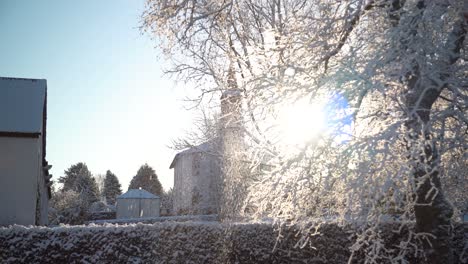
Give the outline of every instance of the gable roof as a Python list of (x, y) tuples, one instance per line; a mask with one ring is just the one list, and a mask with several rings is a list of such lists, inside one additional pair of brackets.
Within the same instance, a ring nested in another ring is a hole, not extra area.
[(43, 134), (45, 128), (46, 88), (47, 90), (46, 80), (40, 79), (30, 79), (14, 78), (0, 77), (0, 132), (6, 132), (17, 133), (18, 136), (30, 134)]
[(203, 153), (212, 154), (215, 149), (216, 144), (215, 142), (216, 138), (212, 140), (208, 141), (201, 144), (197, 146), (194, 146), (190, 148), (184, 150), (176, 154), (173, 160), (170, 165), (170, 169), (174, 168), (176, 163), (179, 158), (183, 155), (194, 153), (198, 153), (203, 152)]
[(118, 196), (117, 199), (159, 199), (160, 197), (153, 194), (143, 189), (130, 189), (125, 193), (121, 195)]

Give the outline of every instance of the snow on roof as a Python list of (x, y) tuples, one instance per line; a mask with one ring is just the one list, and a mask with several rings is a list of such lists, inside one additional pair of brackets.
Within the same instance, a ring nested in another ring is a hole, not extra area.
[(42, 79), (30, 79), (12, 78), (0, 77), (0, 132), (43, 133), (44, 110), (44, 106), (46, 98), (46, 80)]
[(174, 168), (176, 162), (179, 157), (186, 154), (197, 153), (203, 152), (204, 153), (211, 153), (214, 151), (216, 142), (215, 144), (215, 140), (211, 140), (196, 146), (194, 146), (190, 148), (184, 150), (176, 154), (172, 162), (171, 161), (170, 169)]
[(117, 199), (159, 199), (160, 197), (153, 194), (143, 189), (130, 189), (130, 190), (123, 194), (117, 197)]
[(208, 152), (212, 150), (213, 146), (212, 147), (213, 143), (210, 141), (203, 143), (197, 146), (193, 146), (193, 147), (186, 149), (178, 153), (179, 154), (185, 154), (201, 152)]

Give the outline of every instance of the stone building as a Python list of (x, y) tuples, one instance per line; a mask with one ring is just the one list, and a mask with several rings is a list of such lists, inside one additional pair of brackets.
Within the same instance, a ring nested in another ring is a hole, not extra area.
[(245, 160), (245, 152), (242, 110), (242, 91), (237, 89), (234, 73), (231, 69), (228, 73), (227, 88), (222, 94), (220, 98), (221, 112), (218, 137), (202, 144), (182, 151), (175, 156), (169, 168), (174, 168), (174, 194), (173, 207), (175, 214), (202, 214), (221, 213), (222, 203), (229, 202), (225, 197), (238, 196), (239, 192), (244, 193), (245, 185), (241, 175), (244, 174)]
[(214, 140), (185, 150), (177, 154), (174, 158), (170, 166), (174, 171), (173, 206), (173, 210), (175, 214), (210, 214), (217, 213), (218, 209), (220, 178), (221, 173), (220, 160), (218, 148), (218, 144)]

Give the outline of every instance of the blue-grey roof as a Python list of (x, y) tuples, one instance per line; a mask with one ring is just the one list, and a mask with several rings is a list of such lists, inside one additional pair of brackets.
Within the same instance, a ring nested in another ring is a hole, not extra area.
[(40, 79), (32, 79), (12, 78), (0, 77), (0, 132), (40, 133), (43, 133), (44, 111), (44, 106), (46, 98), (46, 80)]
[(143, 189), (130, 189), (130, 190), (123, 194), (117, 197), (117, 199), (160, 199), (160, 197), (149, 192)]

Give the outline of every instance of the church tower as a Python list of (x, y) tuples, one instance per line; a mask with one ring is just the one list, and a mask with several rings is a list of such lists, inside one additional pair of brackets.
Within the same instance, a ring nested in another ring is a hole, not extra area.
[(246, 149), (244, 139), (244, 122), (242, 114), (242, 90), (238, 88), (233, 68), (230, 67), (228, 73), (227, 86), (221, 97), (221, 134), (222, 166), (222, 185), (220, 217), (225, 219), (234, 218), (240, 214), (243, 203), (246, 193), (246, 182), (245, 177), (246, 173), (245, 154)]

